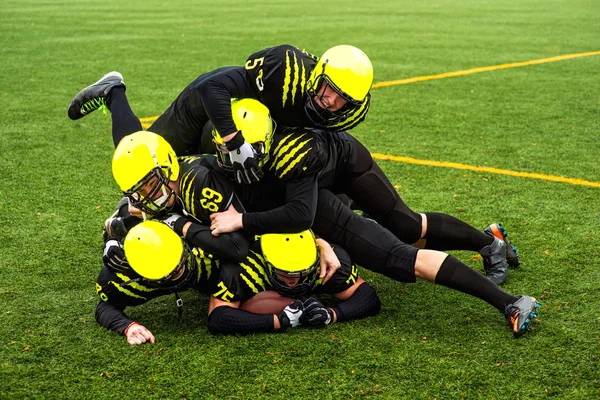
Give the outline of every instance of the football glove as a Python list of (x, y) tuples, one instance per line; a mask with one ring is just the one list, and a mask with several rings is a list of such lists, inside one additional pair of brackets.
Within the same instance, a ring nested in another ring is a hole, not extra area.
[(111, 239), (106, 242), (103, 253), (103, 261), (105, 266), (115, 273), (120, 272), (125, 272), (131, 269), (126, 259), (122, 243), (117, 240)]
[(234, 137), (233, 139), (225, 143), (225, 145), (228, 151), (233, 170), (234, 178), (238, 183), (243, 183), (250, 184), (254, 182), (258, 182), (264, 175), (263, 171), (261, 170), (255, 157), (257, 153), (250, 143), (246, 142), (240, 130)]
[(286, 306), (283, 311), (277, 314), (277, 316), (280, 322), (281, 329), (284, 330), (290, 327), (298, 327), (301, 323), (300, 321), (303, 314), (303, 304), (301, 300), (295, 300), (294, 302)]
[(104, 227), (104, 231), (106, 235), (106, 238), (125, 238), (128, 231), (123, 219), (124, 218), (118, 217), (112, 217), (105, 220)]
[(322, 327), (327, 325), (331, 323), (333, 319), (332, 311), (323, 306), (321, 302), (314, 298), (310, 297), (303, 302), (304, 311), (303, 313), (301, 322), (309, 326), (316, 327)]

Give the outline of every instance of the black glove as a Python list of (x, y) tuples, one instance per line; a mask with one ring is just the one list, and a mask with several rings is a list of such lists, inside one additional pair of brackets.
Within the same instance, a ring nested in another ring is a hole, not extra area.
[(124, 219), (120, 217), (112, 217), (105, 220), (104, 227), (104, 231), (106, 235), (106, 238), (118, 238), (123, 239), (127, 234), (128, 230), (124, 222)]
[(106, 242), (104, 247), (103, 258), (104, 265), (108, 268), (113, 272), (125, 272), (131, 269), (126, 259), (122, 243), (116, 240), (112, 239)]
[(290, 327), (297, 327), (301, 324), (300, 321), (303, 314), (303, 304), (301, 300), (295, 300), (294, 302), (286, 306), (282, 312), (276, 314), (279, 320), (282, 331)]
[(310, 297), (303, 302), (304, 310), (301, 322), (309, 326), (316, 327), (322, 327), (327, 325), (331, 323), (333, 319), (333, 313), (329, 309), (325, 308), (321, 302), (314, 298)]
[(230, 141), (225, 143), (232, 165), (235, 180), (239, 183), (243, 183), (250, 184), (254, 182), (258, 182), (264, 175), (263, 171), (261, 170), (255, 157), (257, 153), (250, 143), (246, 142), (240, 130)]

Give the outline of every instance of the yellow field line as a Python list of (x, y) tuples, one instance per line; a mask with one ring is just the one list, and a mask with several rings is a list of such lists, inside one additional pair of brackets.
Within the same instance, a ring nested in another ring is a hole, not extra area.
[[(487, 172), (496, 174), (544, 180), (600, 188), (600, 182), (596, 182), (573, 178), (568, 178), (543, 174), (512, 171), (489, 167), (472, 166), (458, 163), (416, 159), (408, 157), (372, 153), (372, 156), (377, 159), (431, 166), (469, 170), (479, 172)], [(534, 65), (577, 58), (600, 55), (600, 51), (569, 54), (541, 59), (490, 66), (457, 71), (433, 75), (415, 77), (405, 79), (375, 83), (372, 87), (374, 89), (378, 88), (446, 78), (466, 75), (483, 72)], [(148, 128), (159, 116), (140, 118), (143, 127)]]
[(465, 164), (450, 162), (417, 159), (409, 157), (388, 155), (377, 153), (372, 153), (373, 158), (381, 160), (386, 160), (412, 164), (468, 170), (478, 172), (485, 172), (510, 176), (544, 180), (571, 184), (585, 186), (600, 188), (600, 182), (596, 182), (573, 178), (569, 178), (536, 173), (521, 172), (481, 166), (474, 166)]
[(576, 58), (600, 55), (600, 51), (595, 51), (591, 52), (569, 54), (553, 57), (528, 61), (504, 64), (470, 69), (444, 73), (433, 75), (421, 76), (417, 77), (391, 81), (381, 82), (373, 84), (372, 88), (378, 88), (412, 83), (446, 78), (467, 75), (475, 73), (527, 66), (566, 60)]

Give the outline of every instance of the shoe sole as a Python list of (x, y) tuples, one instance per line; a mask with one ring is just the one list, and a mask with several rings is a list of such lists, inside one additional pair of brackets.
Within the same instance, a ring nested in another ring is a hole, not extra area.
[(507, 238), (508, 235), (505, 230), (503, 226), (495, 223), (490, 225), (487, 229), (496, 237), (501, 240), (503, 240), (506, 244), (508, 249), (509, 245), (516, 257), (507, 258), (507, 262), (511, 267), (516, 268), (520, 266), (519, 256), (516, 248)]

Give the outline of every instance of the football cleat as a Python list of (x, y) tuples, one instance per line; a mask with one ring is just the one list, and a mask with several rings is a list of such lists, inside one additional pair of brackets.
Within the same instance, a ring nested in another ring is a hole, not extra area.
[(70, 119), (77, 120), (94, 111), (101, 108), (105, 114), (109, 111), (106, 106), (106, 98), (112, 88), (121, 87), (125, 88), (123, 77), (119, 72), (114, 71), (105, 75), (98, 81), (80, 91), (72, 100), (68, 108), (68, 115)]
[(504, 312), (505, 317), (507, 322), (511, 328), (515, 337), (518, 337), (532, 330), (533, 319), (537, 317), (540, 304), (535, 298), (529, 296), (521, 295), (515, 303), (507, 305)]
[(511, 241), (507, 239), (508, 234), (502, 224), (498, 223), (494, 223), (485, 228), (484, 233), (488, 234), (488, 235), (497, 237), (499, 239), (504, 241), (506, 245), (506, 256), (507, 262), (510, 267), (517, 268), (520, 264), (518, 251)]
[(482, 256), (485, 270), (487, 278), (498, 285), (503, 284), (507, 277), (508, 271), (506, 257), (506, 244), (500, 239), (494, 237), (493, 243), (485, 247), (479, 252)]

